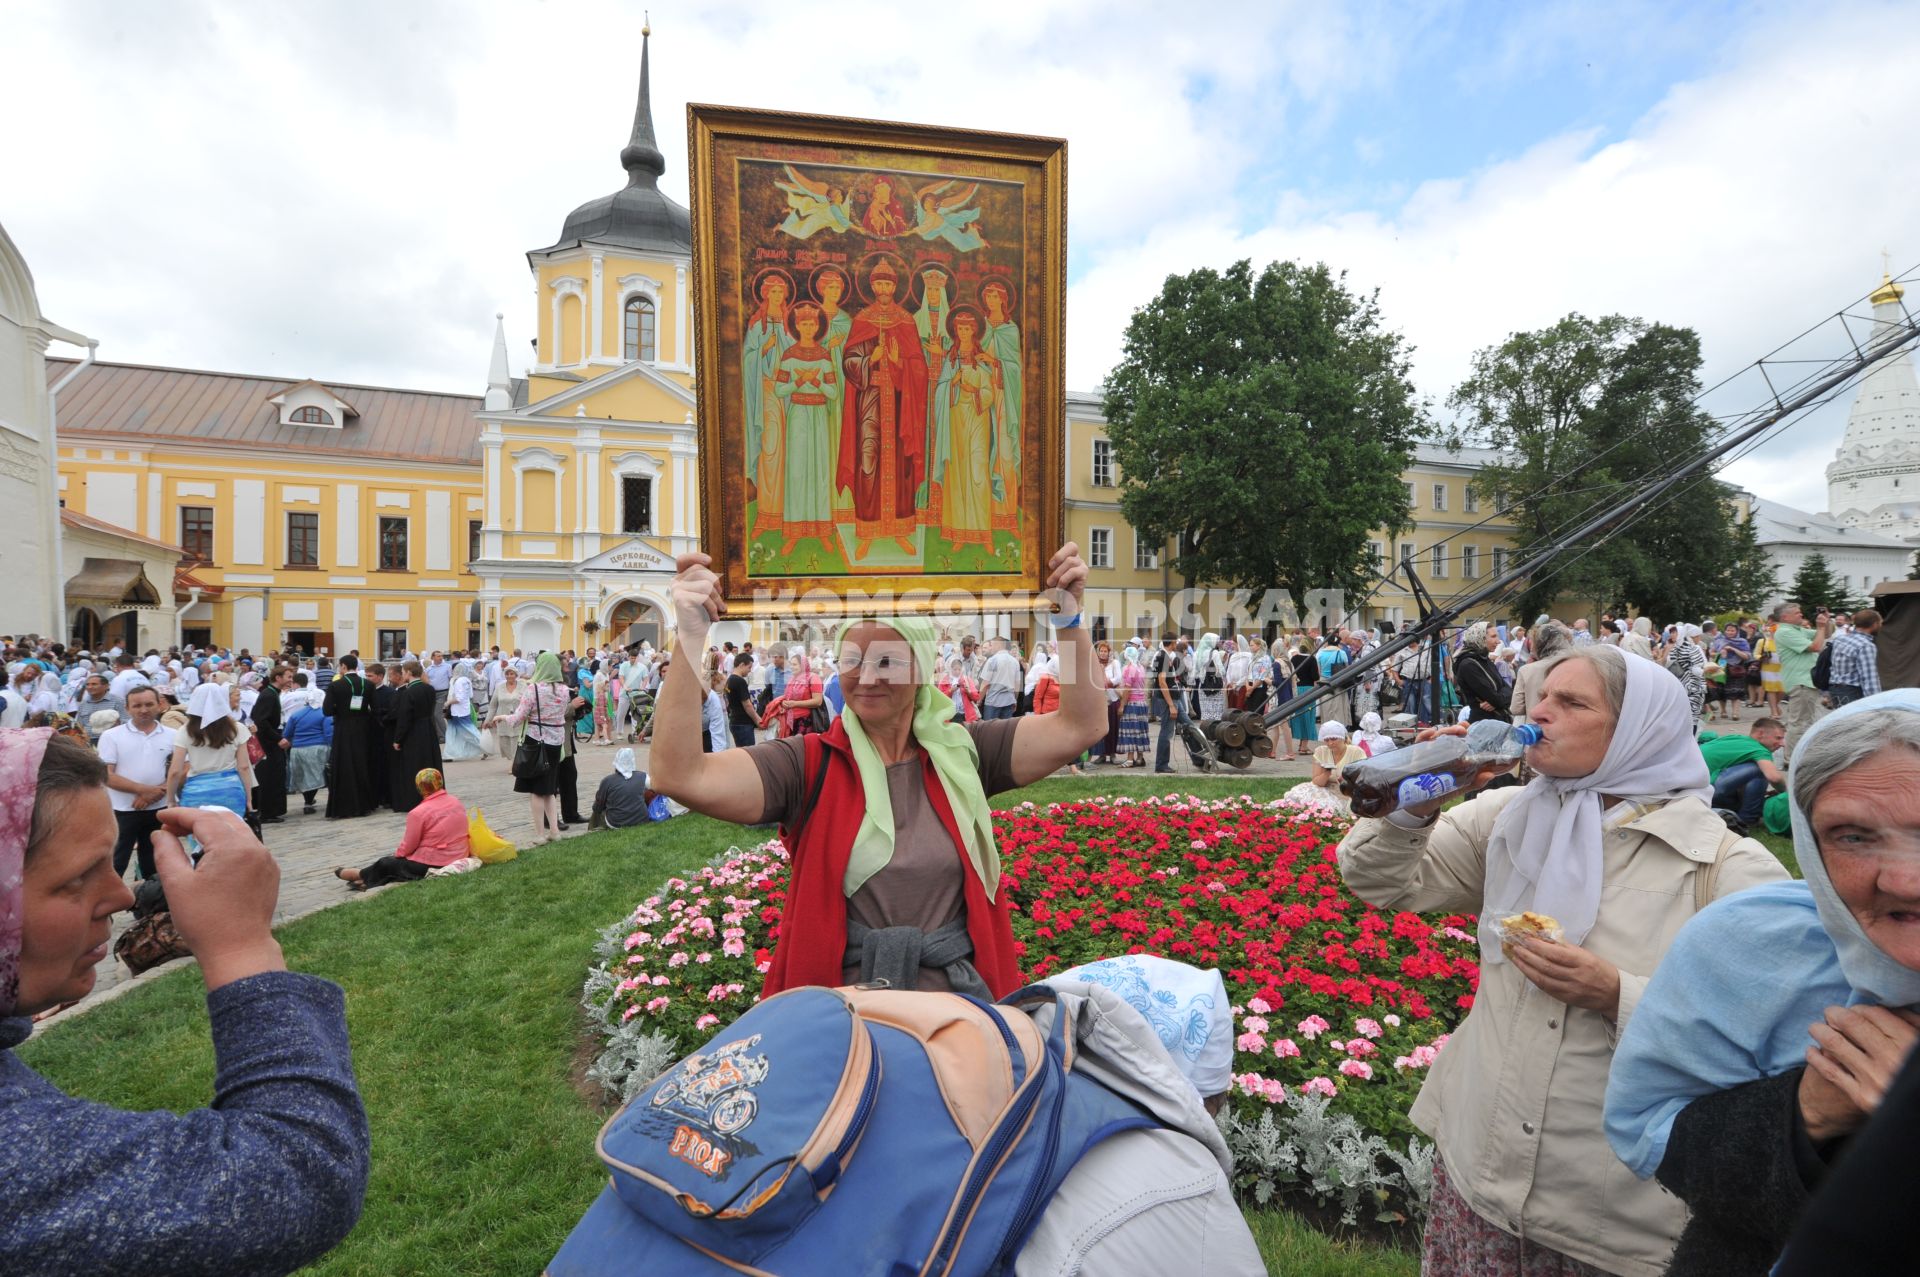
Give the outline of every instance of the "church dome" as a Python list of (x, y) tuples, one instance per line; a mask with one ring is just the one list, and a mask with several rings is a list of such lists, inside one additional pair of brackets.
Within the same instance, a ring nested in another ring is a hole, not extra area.
[(619, 156), (628, 174), (627, 184), (619, 191), (581, 204), (567, 216), (557, 242), (540, 252), (552, 252), (588, 241), (642, 251), (688, 254), (691, 246), (690, 211), (660, 192), (657, 183), (667, 164), (656, 143), (650, 109), (648, 43), (651, 33), (643, 30), (643, 51), (639, 93), (631, 139)]

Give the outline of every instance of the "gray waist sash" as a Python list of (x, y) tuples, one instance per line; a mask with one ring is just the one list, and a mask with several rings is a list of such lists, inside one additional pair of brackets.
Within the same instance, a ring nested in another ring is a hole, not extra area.
[(964, 918), (956, 919), (929, 933), (912, 926), (871, 928), (849, 917), (847, 925), (847, 963), (858, 962), (861, 983), (883, 980), (893, 989), (910, 990), (918, 988), (918, 972), (921, 967), (942, 968), (953, 991), (992, 1001), (990, 992), (971, 960), (973, 949)]

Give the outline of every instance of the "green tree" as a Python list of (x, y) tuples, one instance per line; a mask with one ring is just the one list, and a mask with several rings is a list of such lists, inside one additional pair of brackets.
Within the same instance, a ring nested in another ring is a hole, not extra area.
[[(1517, 334), (1476, 354), (1469, 376), (1448, 399), (1457, 414), (1450, 441), (1493, 447), (1506, 459), (1484, 468), (1475, 485), (1509, 513), (1517, 555), (1523, 561), (1591, 515), (1627, 499), (1707, 444), (1713, 422), (1693, 403), (1700, 386), (1700, 343), (1694, 331), (1616, 315), (1594, 319), (1575, 313), (1546, 329)], [(1639, 514), (1602, 544), (1579, 546), (1543, 568), (1523, 593), (1517, 612), (1532, 616), (1560, 596), (1590, 599), (1617, 612), (1629, 605), (1658, 617), (1699, 617), (1760, 601), (1765, 572), (1724, 483), (1695, 484)]]
[(1159, 295), (1133, 315), (1127, 329), (1121, 362), (1108, 377), (1104, 408), (1120, 474), (1122, 514), (1147, 542), (1173, 544), (1172, 567), (1190, 588), (1201, 583), (1256, 590), (1283, 586), (1299, 601), (1310, 589), (1362, 589), (1373, 575), (1368, 540), (1380, 528), (1392, 535), (1410, 524), (1402, 474), (1428, 419), (1409, 378), (1408, 350), (1401, 335), (1384, 329), (1375, 293), (1358, 295), (1323, 264), (1274, 263), (1258, 274), (1243, 260), (1221, 273), (1210, 268), (1168, 277)]
[(1743, 612), (1756, 612), (1766, 600), (1777, 592), (1778, 570), (1759, 541), (1752, 515), (1734, 521), (1734, 548), (1728, 571), (1729, 590), (1724, 609)]
[(1825, 607), (1836, 614), (1857, 611), (1863, 605), (1848, 594), (1840, 579), (1832, 572), (1829, 562), (1824, 555), (1816, 551), (1808, 555), (1800, 566), (1786, 592), (1786, 600), (1800, 604), (1809, 619), (1813, 618), (1819, 608)]

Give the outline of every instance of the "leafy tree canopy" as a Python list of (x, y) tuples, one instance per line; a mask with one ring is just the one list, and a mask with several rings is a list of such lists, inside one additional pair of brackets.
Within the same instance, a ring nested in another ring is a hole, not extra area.
[(1158, 296), (1135, 313), (1127, 329), (1122, 360), (1108, 378), (1104, 408), (1121, 482), (1120, 509), (1147, 541), (1174, 545), (1173, 569), (1187, 581), (1249, 589), (1284, 587), (1298, 600), (1317, 588), (1361, 589), (1372, 576), (1367, 540), (1379, 528), (1393, 534), (1409, 524), (1402, 477), (1427, 419), (1409, 377), (1408, 350), (1401, 335), (1384, 329), (1375, 293), (1359, 295), (1324, 264), (1273, 263), (1257, 275), (1244, 259), (1222, 273), (1208, 268), (1168, 278)]
[[(1708, 443), (1713, 421), (1693, 403), (1700, 388), (1701, 347), (1694, 331), (1616, 315), (1594, 319), (1575, 313), (1542, 330), (1517, 334), (1475, 356), (1470, 374), (1447, 401), (1457, 413), (1450, 441), (1497, 448), (1507, 459), (1484, 468), (1475, 485), (1507, 509), (1517, 553), (1523, 561), (1586, 518), (1637, 493)], [(1660, 618), (1702, 617), (1721, 611), (1759, 606), (1771, 577), (1764, 554), (1738, 514), (1726, 485), (1704, 478), (1639, 515), (1604, 544), (1574, 547), (1528, 587), (1518, 610), (1530, 615), (1560, 596), (1587, 598), (1619, 613), (1629, 604)]]

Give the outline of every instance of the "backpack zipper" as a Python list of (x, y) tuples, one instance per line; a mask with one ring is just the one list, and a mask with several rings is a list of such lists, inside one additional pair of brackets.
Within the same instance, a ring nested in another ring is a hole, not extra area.
[[(870, 1052), (869, 1065), (859, 1101), (842, 1139), (827, 1162), (810, 1174), (816, 1194), (824, 1194), (837, 1180), (862, 1134), (876, 1102), (881, 1076), (881, 1056), (876, 1042)], [(872, 1035), (856, 1014), (856, 1025)]]

